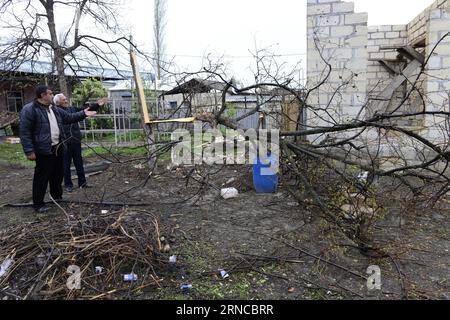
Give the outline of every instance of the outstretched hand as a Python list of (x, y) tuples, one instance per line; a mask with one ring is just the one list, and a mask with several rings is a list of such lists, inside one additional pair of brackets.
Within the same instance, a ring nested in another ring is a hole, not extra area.
[(97, 100), (97, 104), (100, 106), (102, 106), (108, 102), (108, 98), (106, 97), (102, 98)]
[(98, 113), (95, 111), (90, 111), (89, 108), (85, 108), (87, 109), (84, 109), (84, 112), (87, 117), (91, 117), (96, 115)]

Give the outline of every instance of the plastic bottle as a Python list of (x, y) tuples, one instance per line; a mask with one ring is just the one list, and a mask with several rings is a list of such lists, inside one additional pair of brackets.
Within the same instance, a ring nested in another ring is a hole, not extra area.
[(124, 277), (124, 281), (129, 282), (137, 281), (138, 277), (136, 274), (132, 273), (128, 274), (125, 274)]

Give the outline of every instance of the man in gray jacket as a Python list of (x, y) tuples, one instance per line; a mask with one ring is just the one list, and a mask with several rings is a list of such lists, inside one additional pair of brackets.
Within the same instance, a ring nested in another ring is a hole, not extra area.
[(52, 106), (53, 98), (53, 92), (49, 87), (41, 85), (36, 88), (36, 99), (32, 102), (24, 106), (20, 115), (20, 137), (24, 152), (30, 161), (36, 161), (33, 182), (33, 205), (36, 212), (42, 213), (47, 212), (49, 208), (45, 206), (44, 199), (48, 184), (50, 184), (50, 195), (55, 200), (61, 200), (63, 195), (62, 184), (64, 171), (63, 162), (63, 143), (65, 138), (64, 134), (63, 125), (80, 121), (87, 117), (95, 115), (96, 111), (89, 111), (89, 108), (73, 114), (68, 113), (61, 109)]

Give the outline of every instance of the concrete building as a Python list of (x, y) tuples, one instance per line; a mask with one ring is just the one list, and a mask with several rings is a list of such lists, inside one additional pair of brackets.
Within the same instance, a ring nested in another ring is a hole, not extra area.
[[(344, 123), (348, 121), (368, 119), (376, 113), (387, 113), (400, 114), (427, 111), (449, 111), (450, 81), (450, 36), (444, 37), (450, 30), (450, 0), (437, 0), (409, 23), (404, 25), (367, 26), (368, 13), (354, 13), (354, 3), (332, 0), (308, 0), (307, 15), (308, 47), (307, 68), (308, 88), (319, 87), (311, 93), (308, 103), (318, 111), (308, 113), (308, 125), (317, 126), (331, 126), (336, 123)], [(445, 149), (448, 145), (448, 119), (442, 116), (420, 115), (395, 121), (395, 124), (419, 134)], [(417, 143), (404, 138), (398, 139), (396, 134), (389, 132), (382, 137), (381, 155), (387, 158), (400, 151), (405, 158), (413, 160), (418, 158)], [(368, 130), (364, 138), (370, 149), (371, 142), (379, 146), (380, 133)], [(430, 150), (423, 150), (426, 157)], [(325, 138), (316, 136), (318, 140)]]

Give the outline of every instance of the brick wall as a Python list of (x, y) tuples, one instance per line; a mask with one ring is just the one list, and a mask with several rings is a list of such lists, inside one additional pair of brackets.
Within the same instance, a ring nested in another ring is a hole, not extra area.
[[(439, 42), (450, 30), (450, 1), (446, 1), (446, 7), (431, 10), (427, 27), (427, 39), (426, 56), (430, 57), (426, 67), (427, 83), (427, 107), (428, 111), (450, 111), (450, 36), (448, 36)], [(426, 120), (426, 134), (429, 139), (442, 144), (444, 147), (448, 146), (449, 130), (448, 123), (448, 117), (433, 117), (429, 116)]]
[(367, 81), (366, 76), (368, 55), (367, 50), (367, 13), (354, 13), (354, 3), (332, 0), (308, 0), (308, 19), (307, 23), (308, 39), (308, 56), (307, 60), (308, 88), (316, 87), (325, 77), (329, 69), (323, 59), (331, 65), (331, 72), (324, 84), (312, 92), (307, 103), (313, 106), (323, 108), (327, 111), (308, 112), (307, 116), (309, 125), (329, 125), (332, 117), (340, 122), (355, 118), (362, 111), (362, 107), (366, 99), (366, 87)]
[(430, 18), (430, 14), (434, 9), (446, 7), (450, 6), (450, 0), (437, 0), (427, 8), (415, 18), (407, 25), (408, 33), (408, 43), (414, 44), (417, 42), (426, 38), (427, 32), (427, 26), (429, 22)]
[[(450, 0), (437, 0), (407, 25), (388, 25), (367, 27), (367, 13), (355, 13), (353, 3), (333, 0), (308, 0), (308, 56), (307, 60), (308, 88), (313, 88), (320, 83), (327, 71), (327, 66), (322, 58), (330, 64), (332, 70), (328, 80), (311, 94), (308, 103), (313, 107), (325, 109), (331, 116), (322, 111), (308, 113), (308, 124), (314, 126), (330, 126), (334, 124), (330, 119), (331, 117), (340, 122), (357, 117), (370, 116), (372, 106), (380, 106), (376, 103), (371, 103), (370, 98), (377, 97), (396, 75), (389, 72), (378, 62), (369, 60), (393, 60), (397, 58), (396, 49), (380, 50), (381, 46), (421, 45), (417, 50), (426, 56), (430, 55), (432, 49), (443, 35), (450, 31)], [(420, 93), (414, 91), (399, 112), (414, 112), (425, 108), (429, 111), (450, 110), (450, 37), (448, 37), (435, 50), (417, 84)], [(412, 139), (406, 139), (391, 132), (382, 133), (380, 155), (390, 163), (395, 162), (396, 157), (414, 161), (422, 157), (428, 158), (434, 156), (429, 150), (416, 151), (420, 144)], [(441, 117), (426, 117), (421, 116), (403, 120), (399, 125), (405, 126), (432, 141), (447, 146), (449, 136), (448, 119)], [(390, 103), (381, 107), (388, 110), (395, 108), (412, 86), (407, 84), (397, 89)], [(370, 152), (372, 141), (377, 150), (380, 142), (380, 132), (369, 130), (363, 138)], [(424, 105), (421, 95), (426, 96)], [(363, 107), (369, 99), (368, 107)], [(417, 74), (421, 71), (418, 67)]]

